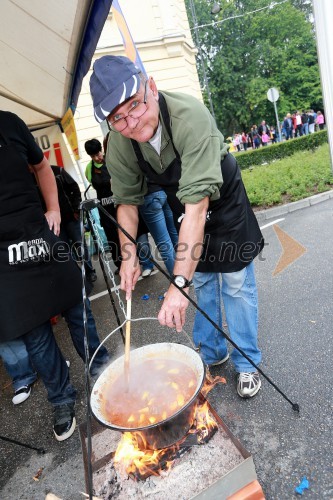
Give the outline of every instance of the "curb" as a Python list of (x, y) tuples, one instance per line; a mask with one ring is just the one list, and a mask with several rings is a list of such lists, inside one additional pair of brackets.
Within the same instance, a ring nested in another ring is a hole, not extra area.
[(288, 214), (301, 209), (320, 203), (329, 199), (333, 199), (333, 190), (325, 192), (300, 200), (283, 205), (260, 211), (254, 212), (259, 223), (260, 222), (273, 218)]

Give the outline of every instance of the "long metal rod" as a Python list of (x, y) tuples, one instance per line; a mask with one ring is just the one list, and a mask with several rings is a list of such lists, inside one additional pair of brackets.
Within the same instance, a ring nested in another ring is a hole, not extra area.
[[(149, 257), (149, 260), (154, 263), (155, 267), (186, 297), (189, 301), (226, 339), (230, 344), (242, 354), (245, 358), (281, 395), (282, 397), (290, 403), (294, 411), (299, 412), (300, 410), (298, 403), (293, 403), (277, 385), (271, 380), (269, 376), (265, 374), (261, 368), (252, 361), (249, 357), (217, 324), (210, 318), (204, 310), (200, 308), (196, 302), (182, 289), (176, 284), (171, 276), (151, 257)], [(130, 241), (136, 245), (137, 243), (133, 237), (108, 213), (100, 203), (96, 204), (111, 220), (123, 233)]]
[(38, 452), (38, 454), (45, 454), (45, 450), (42, 448), (37, 448), (22, 442), (0, 435), (0, 439), (7, 442), (18, 445), (19, 446), (27, 448), (34, 450)]
[[(92, 455), (92, 440), (91, 421), (90, 394), (91, 392), (89, 378), (89, 346), (87, 314), (86, 308), (87, 300), (85, 282), (85, 267), (83, 262), (81, 267), (82, 279), (82, 288), (83, 310), (84, 338), (85, 366), (85, 392), (87, 405), (86, 410), (86, 416), (87, 420), (86, 424), (87, 442), (87, 459), (88, 481), (88, 488), (89, 500), (92, 500), (93, 494), (93, 480), (92, 463), (91, 459)], [(84, 239), (84, 216), (82, 207), (80, 207), (80, 219), (81, 241), (81, 255), (85, 256), (84, 247), (85, 242)]]
[(8, 93), (1, 91), (0, 92), (0, 96), (17, 103), (32, 110), (44, 115), (55, 120), (56, 121), (60, 121), (59, 117), (48, 112), (34, 105), (16, 97)]
[[(116, 319), (122, 339), (122, 340), (125, 346), (125, 339), (118, 312), (107, 276), (104, 263), (102, 257), (100, 250), (98, 247), (97, 241), (97, 237), (96, 236), (89, 217), (88, 218), (89, 229), (92, 234), (93, 240), (95, 245), (97, 244), (99, 262), (106, 285), (110, 300)], [(84, 210), (87, 210), (84, 208), (83, 206)]]

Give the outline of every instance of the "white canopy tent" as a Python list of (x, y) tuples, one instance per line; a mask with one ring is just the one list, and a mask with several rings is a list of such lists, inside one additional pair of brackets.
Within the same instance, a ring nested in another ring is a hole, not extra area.
[(112, 5), (112, 0), (0, 0), (0, 56), (1, 66), (0, 89), (0, 109), (13, 112), (19, 115), (30, 128), (39, 128), (55, 123), (59, 123), (69, 106), (75, 109), (84, 74), (88, 71), (92, 56), (105, 21)]

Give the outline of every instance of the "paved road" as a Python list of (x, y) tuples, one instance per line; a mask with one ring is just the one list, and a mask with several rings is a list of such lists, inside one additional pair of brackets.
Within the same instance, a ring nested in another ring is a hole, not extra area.
[[(304, 255), (278, 275), (272, 275), (281, 253), (281, 246), (272, 225), (262, 229), (267, 240), (262, 259), (256, 261), (260, 306), (260, 344), (264, 357), (262, 368), (291, 400), (301, 406), (300, 416), (296, 415), (289, 404), (265, 380), (259, 395), (252, 400), (244, 401), (235, 394), (235, 375), (229, 360), (226, 367), (215, 368), (213, 373), (226, 376), (228, 385), (214, 388), (210, 396), (210, 402), (229, 427), (253, 456), (259, 480), (268, 499), (289, 499), (294, 497), (294, 489), (304, 475), (310, 480), (310, 489), (303, 494), (306, 499), (333, 499), (332, 448), (332, 284), (333, 199), (283, 216), (277, 226), (308, 249)], [(11, 403), (12, 392), (5, 374), (0, 366), (1, 404), (0, 414), (2, 435), (45, 448), (46, 454), (41, 456), (30, 450), (0, 441), (1, 498), (8, 500), (28, 499), (42, 500), (47, 492), (52, 491), (65, 500), (81, 499), (84, 488), (83, 471), (78, 432), (69, 440), (61, 444), (55, 442), (51, 433), (52, 413), (46, 401), (44, 388), (39, 380), (35, 385), (33, 394), (25, 404), (15, 407)], [(165, 278), (159, 272), (138, 284), (133, 309), (133, 317), (156, 316), (160, 304), (158, 297), (166, 289)], [(67, 358), (71, 360), (71, 376), (78, 390), (77, 416), (79, 424), (85, 421), (83, 367), (70, 342), (62, 320), (55, 328), (58, 340)], [(157, 322), (151, 320), (133, 324), (132, 338), (135, 346), (158, 341), (180, 340), (188, 344), (187, 339), (159, 326)], [(103, 338), (114, 328), (115, 323), (107, 295), (92, 301), (100, 333)], [(107, 343), (116, 358), (121, 351), (121, 342), (118, 335)], [(186, 330), (190, 332), (194, 314), (192, 308), (188, 313)], [(45, 467), (39, 483), (32, 479), (40, 467)], [(100, 276), (94, 292), (104, 291), (105, 287)], [(144, 293), (151, 295), (148, 301), (140, 300)], [(273, 220), (260, 223), (265, 225)]]

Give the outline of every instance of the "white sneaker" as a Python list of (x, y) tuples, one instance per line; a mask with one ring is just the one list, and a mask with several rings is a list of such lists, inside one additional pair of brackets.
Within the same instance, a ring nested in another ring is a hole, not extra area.
[(22, 403), (28, 399), (31, 393), (31, 385), (26, 385), (28, 386), (24, 386), (15, 391), (15, 394), (13, 398), (12, 399), (13, 404), (16, 405)]
[(152, 273), (153, 269), (146, 269), (142, 272), (141, 277), (144, 278), (149, 277)]
[(261, 382), (258, 371), (251, 373), (239, 373), (237, 383), (237, 392), (240, 397), (245, 398), (250, 398), (256, 395), (259, 390), (260, 390), (261, 386)]

